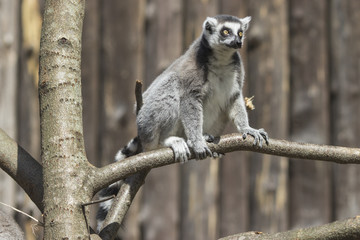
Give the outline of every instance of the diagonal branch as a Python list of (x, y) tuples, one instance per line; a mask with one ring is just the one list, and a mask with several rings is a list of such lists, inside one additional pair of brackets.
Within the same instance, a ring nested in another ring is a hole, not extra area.
[(117, 195), (113, 201), (112, 205), (103, 223), (102, 229), (99, 234), (100, 237), (105, 240), (114, 238), (134, 198), (140, 188), (144, 183), (146, 177), (149, 172), (150, 171), (146, 170), (138, 173), (125, 179), (121, 186), (119, 191)]
[[(261, 148), (253, 145), (253, 138), (249, 137), (243, 141), (242, 134), (237, 133), (221, 136), (216, 143), (209, 144), (209, 148), (214, 152), (220, 153), (224, 153), (236, 151), (249, 151), (293, 158), (327, 161), (342, 164), (360, 164), (360, 148), (350, 148), (334, 146), (312, 144), (291, 142), (283, 140), (269, 139), (269, 145), (265, 145)], [(127, 158), (122, 161), (111, 164), (96, 170), (94, 174), (89, 178), (92, 178), (94, 183), (94, 190), (98, 191), (112, 183), (119, 180), (132, 175), (140, 171), (163, 166), (175, 163), (172, 150), (169, 147), (157, 150), (151, 151)], [(191, 158), (196, 157), (192, 154)]]
[(32, 156), (23, 149), (0, 128), (0, 167), (16, 181), (24, 190), (40, 210), (43, 213), (43, 186), (42, 184), (43, 172), (41, 164), (36, 161)]

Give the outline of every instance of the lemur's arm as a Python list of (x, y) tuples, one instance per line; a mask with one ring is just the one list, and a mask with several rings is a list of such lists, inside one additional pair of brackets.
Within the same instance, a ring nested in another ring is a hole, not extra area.
[(248, 114), (247, 113), (244, 98), (241, 92), (240, 90), (240, 92), (236, 98), (229, 112), (229, 116), (230, 118), (234, 123), (240, 133), (243, 133), (243, 137), (244, 139), (249, 135), (253, 136), (254, 138), (254, 145), (259, 144), (260, 148), (262, 146), (263, 142), (264, 139), (267, 145), (268, 143), (268, 135), (265, 131), (264, 129), (255, 129), (249, 126)]
[(212, 154), (206, 143), (205, 139), (203, 135), (203, 112), (201, 100), (195, 96), (189, 96), (184, 98), (180, 105), (180, 111), (181, 121), (183, 125), (184, 130), (188, 140), (187, 141), (188, 146), (193, 149), (197, 159), (203, 159), (208, 156), (212, 156)]

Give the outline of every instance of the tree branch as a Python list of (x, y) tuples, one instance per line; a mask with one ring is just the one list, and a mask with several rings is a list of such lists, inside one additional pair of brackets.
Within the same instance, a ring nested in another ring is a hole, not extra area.
[(100, 238), (105, 240), (109, 239), (113, 239), (115, 237), (118, 230), (136, 194), (140, 188), (144, 184), (144, 180), (149, 172), (150, 171), (146, 170), (138, 173), (125, 179), (121, 186), (121, 187), (117, 195), (113, 201), (112, 205), (103, 223), (102, 229), (99, 234)]
[[(283, 140), (269, 139), (269, 145), (265, 145), (261, 148), (253, 145), (253, 138), (249, 136), (244, 141), (241, 134), (237, 133), (222, 136), (214, 143), (208, 144), (210, 149), (215, 152), (224, 154), (228, 152), (239, 151), (250, 151), (292, 158), (296, 158), (312, 160), (318, 160), (338, 163), (341, 164), (360, 164), (360, 148), (350, 148), (334, 146), (312, 144), (291, 142)], [(157, 150), (151, 151), (127, 158), (122, 161), (111, 164), (96, 170), (92, 177), (94, 184), (94, 190), (98, 191), (112, 183), (119, 180), (130, 176), (140, 171), (163, 166), (175, 163), (173, 152), (169, 147)], [(191, 160), (195, 157), (192, 153)]]
[(269, 234), (258, 232), (251, 232), (241, 233), (219, 239), (220, 240), (236, 240), (240, 239), (245, 240), (255, 240), (259, 239), (264, 240), (287, 240), (291, 239), (304, 240), (339, 240), (343, 239), (350, 240), (355, 240), (360, 239), (360, 216), (357, 217), (331, 223), (319, 226), (299, 229), (283, 232), (273, 234)]
[(23, 149), (0, 128), (0, 167), (16, 181), (24, 190), (40, 210), (43, 213), (43, 186), (42, 182), (43, 174), (43, 170), (41, 164), (36, 161), (32, 156)]

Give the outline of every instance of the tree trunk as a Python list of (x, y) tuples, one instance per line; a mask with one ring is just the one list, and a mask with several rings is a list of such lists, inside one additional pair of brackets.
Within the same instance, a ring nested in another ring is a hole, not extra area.
[(80, 204), (90, 201), (93, 196), (91, 182), (87, 181), (89, 165), (85, 155), (82, 124), (81, 68), (81, 38), (85, 1), (71, 0), (48, 0), (45, 4), (44, 20), (41, 35), (40, 54), (39, 91), (40, 103), (41, 155), (43, 165), (44, 203), (44, 209), (43, 213), (45, 226), (44, 239), (88, 239), (85, 217)]

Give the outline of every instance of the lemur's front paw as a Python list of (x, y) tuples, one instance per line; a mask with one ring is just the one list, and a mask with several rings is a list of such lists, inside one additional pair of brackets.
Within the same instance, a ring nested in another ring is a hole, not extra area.
[(207, 157), (212, 157), (212, 153), (210, 149), (208, 147), (205, 141), (199, 141), (193, 142), (189, 140), (188, 139), (187, 143), (190, 148), (194, 151), (196, 159), (204, 159)]
[(247, 127), (242, 131), (243, 133), (243, 139), (246, 139), (247, 135), (250, 135), (254, 137), (254, 141), (253, 145), (259, 145), (259, 147), (262, 147), (263, 141), (264, 139), (265, 141), (265, 142), (268, 146), (269, 142), (268, 143), (269, 138), (268, 135), (263, 128), (259, 129), (259, 130), (251, 128), (252, 127)]

